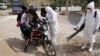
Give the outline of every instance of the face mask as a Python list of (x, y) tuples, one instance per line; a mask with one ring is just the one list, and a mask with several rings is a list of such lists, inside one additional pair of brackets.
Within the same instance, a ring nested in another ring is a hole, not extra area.
[(93, 12), (89, 9), (87, 9), (87, 12), (89, 13)]

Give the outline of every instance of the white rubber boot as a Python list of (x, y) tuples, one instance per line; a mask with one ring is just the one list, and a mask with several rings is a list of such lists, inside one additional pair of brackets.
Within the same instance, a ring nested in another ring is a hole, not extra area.
[(85, 49), (87, 46), (87, 44), (83, 44), (83, 47), (82, 45), (81, 49)]
[(91, 52), (93, 51), (93, 47), (94, 43), (90, 43), (89, 46), (89, 47), (88, 51)]

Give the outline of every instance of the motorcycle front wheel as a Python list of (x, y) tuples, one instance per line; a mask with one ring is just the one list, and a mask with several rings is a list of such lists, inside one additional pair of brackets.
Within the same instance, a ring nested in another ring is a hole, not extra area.
[(48, 56), (56, 56), (56, 52), (55, 47), (51, 41), (49, 40), (48, 40), (44, 42), (43, 47), (45, 51)]

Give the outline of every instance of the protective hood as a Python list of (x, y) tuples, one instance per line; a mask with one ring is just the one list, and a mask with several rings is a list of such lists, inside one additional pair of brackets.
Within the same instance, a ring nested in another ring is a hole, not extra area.
[(93, 10), (94, 10), (95, 6), (94, 8), (95, 5), (93, 0), (92, 2), (90, 2), (87, 6), (87, 8), (89, 8)]
[(50, 6), (46, 6), (48, 7), (45, 7), (45, 10), (48, 12), (46, 13), (50, 13), (50, 14), (54, 12), (52, 8)]

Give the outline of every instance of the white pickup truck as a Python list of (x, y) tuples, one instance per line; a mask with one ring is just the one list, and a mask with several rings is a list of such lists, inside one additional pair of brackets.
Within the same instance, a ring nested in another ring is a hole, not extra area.
[(7, 9), (7, 4), (5, 3), (0, 3), (0, 9), (4, 9), (3, 10)]

